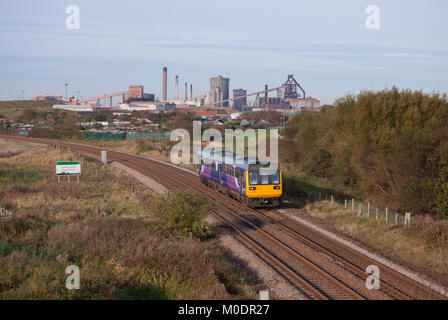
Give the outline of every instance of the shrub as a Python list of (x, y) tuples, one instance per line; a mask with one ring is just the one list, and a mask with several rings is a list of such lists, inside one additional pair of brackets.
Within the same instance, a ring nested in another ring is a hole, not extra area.
[(139, 154), (147, 151), (151, 151), (155, 149), (155, 148), (152, 142), (147, 139), (136, 139), (136, 143), (137, 149), (136, 153)]
[(162, 197), (154, 199), (153, 206), (154, 206), (153, 210), (157, 215), (158, 220), (156, 228), (169, 235), (182, 238), (183, 237), (193, 236), (199, 239), (205, 239), (212, 235), (211, 226), (203, 221), (208, 213), (213, 207), (210, 203), (197, 195), (191, 195), (187, 193), (179, 192), (174, 192)]
[(25, 218), (19, 217), (11, 216), (13, 217), (2, 218), (0, 221), (0, 234), (4, 234), (9, 237), (18, 237), (22, 235), (28, 230), (29, 226)]
[(434, 189), (435, 199), (435, 203), (437, 207), (439, 213), (442, 218), (448, 219), (448, 142), (445, 142), (440, 149), (440, 158), (439, 163), (440, 169), (439, 173)]
[(351, 95), (338, 99), (335, 103), (335, 108), (318, 113), (304, 113), (296, 116), (289, 121), (285, 131), (287, 139), (283, 147), (288, 161), (294, 161), (306, 174), (328, 180), (340, 191), (348, 188), (378, 204), (392, 207), (396, 210), (420, 213), (439, 211), (442, 215), (447, 216), (448, 200), (448, 175), (446, 171), (447, 161), (442, 159), (447, 152), (442, 150), (441, 146), (446, 140), (448, 132), (448, 100), (446, 95), (426, 94), (418, 91), (392, 89), (378, 92), (364, 91), (357, 96)]

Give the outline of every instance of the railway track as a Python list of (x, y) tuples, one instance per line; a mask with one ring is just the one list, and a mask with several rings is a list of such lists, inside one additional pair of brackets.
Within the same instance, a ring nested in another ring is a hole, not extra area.
[[(202, 184), (196, 175), (174, 166), (150, 159), (117, 151), (108, 150), (108, 160), (117, 161), (157, 181), (170, 190), (183, 190), (191, 193), (196, 192), (218, 204), (218, 209), (214, 211), (215, 216), (233, 230), (302, 291), (306, 295), (313, 299), (446, 299), (446, 297), (394, 270), (314, 230), (275, 210), (258, 210), (246, 207), (241, 203)], [(18, 137), (4, 137), (9, 139), (29, 141), (64, 147), (99, 159), (102, 148), (44, 139), (33, 139)], [(366, 290), (365, 285), (367, 274), (364, 269), (369, 265), (379, 266), (381, 273), (381, 290)]]

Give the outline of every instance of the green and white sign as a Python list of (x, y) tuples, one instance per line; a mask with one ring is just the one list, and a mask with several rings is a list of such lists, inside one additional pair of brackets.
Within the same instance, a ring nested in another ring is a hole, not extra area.
[(57, 162), (56, 165), (56, 175), (80, 175), (81, 173), (81, 163), (79, 162)]

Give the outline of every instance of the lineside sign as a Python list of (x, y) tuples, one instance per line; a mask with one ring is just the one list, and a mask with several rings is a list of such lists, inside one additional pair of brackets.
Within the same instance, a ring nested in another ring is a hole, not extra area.
[(56, 165), (56, 175), (60, 176), (73, 175), (80, 175), (81, 173), (81, 163), (79, 162), (57, 162)]

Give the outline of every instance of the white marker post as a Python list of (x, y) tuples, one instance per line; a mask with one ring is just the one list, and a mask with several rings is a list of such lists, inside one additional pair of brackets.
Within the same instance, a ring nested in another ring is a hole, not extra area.
[(103, 164), (107, 164), (107, 152), (106, 150), (102, 150), (101, 153), (101, 160)]
[(259, 293), (260, 300), (269, 300), (269, 290), (260, 290)]

